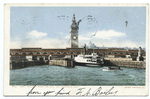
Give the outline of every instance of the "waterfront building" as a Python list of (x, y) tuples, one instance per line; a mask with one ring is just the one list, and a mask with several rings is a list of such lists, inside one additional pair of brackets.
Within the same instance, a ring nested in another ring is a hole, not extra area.
[(143, 57), (145, 57), (145, 52), (140, 46), (139, 50), (134, 50), (128, 49), (130, 50), (126, 50), (123, 48), (117, 48), (99, 49), (87, 49), (86, 47), (84, 48), (79, 48), (78, 44), (79, 36), (78, 38), (79, 23), (82, 21), (80, 20), (77, 22), (76, 23), (75, 14), (73, 14), (72, 24), (71, 23), (70, 34), (71, 47), (70, 48), (58, 49), (59, 48), (54, 49), (50, 49), (34, 48), (30, 48), (14, 49), (10, 49), (10, 60), (13, 61), (25, 61), (44, 60), (48, 60), (53, 59), (57, 60), (61, 59), (65, 57), (74, 57), (82, 53), (83, 54), (90, 54), (94, 52), (95, 53), (100, 56), (104, 58), (130, 58), (135, 61), (135, 60), (139, 61), (143, 60)]
[[(79, 54), (83, 53), (84, 49), (85, 48), (74, 48), (54, 49), (50, 49), (34, 48), (24, 48), (20, 49), (10, 49), (10, 52), (11, 60), (21, 59), (19, 58), (25, 59), (29, 58), (33, 60), (49, 60), (49, 58), (53, 59), (57, 59), (57, 60), (62, 58), (66, 56), (67, 55), (77, 56)], [(128, 58), (132, 58), (132, 60), (136, 61), (137, 58), (139, 54), (138, 55), (139, 51), (140, 50), (126, 50), (122, 48), (121, 49), (119, 48), (110, 48), (106, 49), (86, 49), (86, 54), (90, 54), (94, 51), (96, 53), (100, 56), (102, 57), (113, 58), (126, 58), (128, 55)], [(145, 51), (141, 49), (140, 51), (140, 55), (141, 53), (144, 58), (145, 56)]]

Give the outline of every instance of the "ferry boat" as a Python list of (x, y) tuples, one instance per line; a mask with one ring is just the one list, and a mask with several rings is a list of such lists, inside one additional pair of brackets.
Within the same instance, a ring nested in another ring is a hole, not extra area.
[(91, 55), (88, 55), (80, 54), (76, 57), (74, 58), (75, 64), (76, 65), (88, 66), (93, 67), (98, 67), (103, 66), (104, 62), (104, 59), (99, 57), (97, 54), (98, 53), (91, 53)]

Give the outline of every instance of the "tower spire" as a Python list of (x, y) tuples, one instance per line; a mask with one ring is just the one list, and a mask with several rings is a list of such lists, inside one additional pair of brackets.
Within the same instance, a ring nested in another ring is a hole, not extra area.
[(73, 18), (72, 22), (75, 23), (76, 23), (75, 16), (75, 14), (73, 14)]

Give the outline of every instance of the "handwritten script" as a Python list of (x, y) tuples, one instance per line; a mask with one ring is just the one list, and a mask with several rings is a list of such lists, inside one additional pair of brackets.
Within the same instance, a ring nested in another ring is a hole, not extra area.
[(71, 90), (67, 90), (67, 87), (66, 89), (63, 87), (58, 90), (49, 90), (42, 92), (44, 91), (40, 91), (36, 89), (36, 84), (31, 90), (30, 89), (28, 93), (27, 91), (27, 96), (31, 96), (35, 95), (39, 96), (37, 95), (48, 96), (48, 95), (55, 96), (67, 96), (71, 95), (76, 96), (99, 96), (104, 95), (102, 96), (116, 95), (118, 91), (119, 90), (115, 90), (114, 87), (114, 86), (107, 89), (105, 88), (99, 87), (95, 89), (96, 88), (86, 88), (82, 87), (84, 88), (79, 88), (75, 89), (74, 87), (74, 89), (72, 88)]

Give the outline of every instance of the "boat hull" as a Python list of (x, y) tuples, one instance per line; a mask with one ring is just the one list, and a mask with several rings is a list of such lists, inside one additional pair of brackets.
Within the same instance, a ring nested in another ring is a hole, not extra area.
[(107, 69), (103, 69), (103, 71), (118, 71), (123, 69), (110, 69), (112, 70)]
[(103, 65), (104, 64), (96, 63), (89, 63), (77, 62), (75, 60), (75, 65), (82, 66), (95, 67), (102, 67)]

